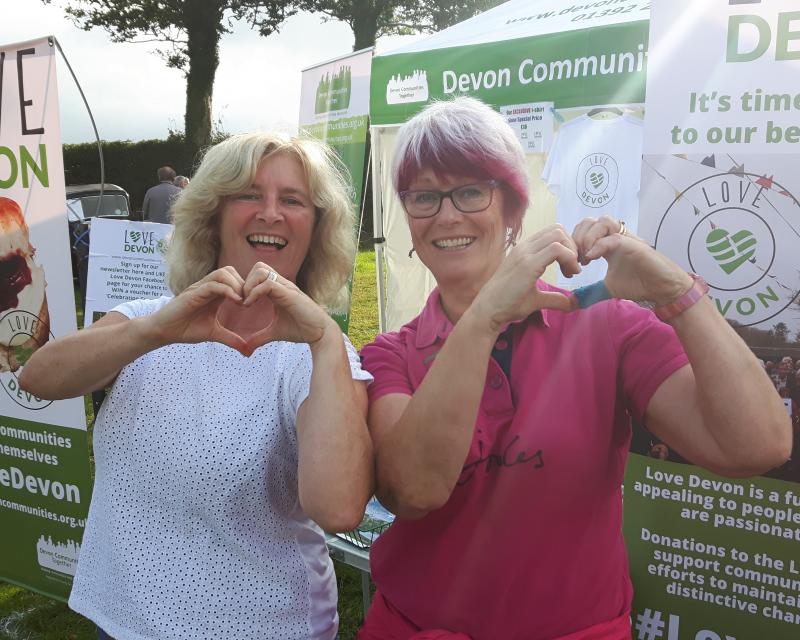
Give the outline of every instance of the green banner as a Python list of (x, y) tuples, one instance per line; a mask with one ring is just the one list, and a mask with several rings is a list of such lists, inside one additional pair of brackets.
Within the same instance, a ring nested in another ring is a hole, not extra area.
[(0, 511), (0, 578), (65, 601), (71, 589), (91, 495), (85, 407), (82, 397), (59, 400), (42, 399), (19, 384), (27, 362), (46, 343), (77, 330), (60, 132), (54, 48), (46, 37), (35, 41), (0, 46), (0, 75), (4, 79), (0, 104), (0, 208), (3, 282), (0, 309)]
[(469, 94), (495, 106), (552, 100), (556, 109), (589, 105), (640, 103), (644, 101), (646, 59), (648, 43), (648, 20), (625, 23), (499, 42), (377, 57), (373, 59), (371, 90), (371, 120), (374, 125), (401, 123), (409, 119), (429, 101), (455, 95)]
[(763, 477), (740, 480), (719, 477), (693, 466), (668, 462), (632, 454), (627, 465), (625, 485), (625, 533), (635, 591), (633, 613), (634, 637), (644, 640), (741, 640), (788, 639), (800, 636), (800, 485)]
[(3, 579), (55, 598), (67, 600), (75, 571), (91, 495), (91, 484), (87, 471), (87, 437), (85, 431), (3, 417), (0, 421), (0, 519), (4, 525), (0, 529), (0, 547), (3, 551)]
[[(364, 167), (368, 126), (370, 67), (373, 49), (368, 49), (307, 69), (303, 71), (300, 113), (300, 128), (307, 134), (326, 143), (334, 149), (350, 174), (352, 187), (351, 195), (358, 216), (356, 225), (359, 226), (364, 188)], [(332, 315), (345, 333), (349, 327), (349, 312)]]
[[(334, 120), (319, 124), (304, 126), (303, 129), (310, 135), (325, 142), (333, 148), (349, 171), (352, 182), (352, 196), (357, 215), (357, 226), (359, 221), (363, 202), (364, 166), (368, 125), (368, 119), (366, 115)], [(335, 313), (331, 315), (336, 320), (343, 332), (347, 333), (349, 325), (349, 309), (347, 313)], [(352, 287), (352, 282), (348, 282), (348, 286)]]

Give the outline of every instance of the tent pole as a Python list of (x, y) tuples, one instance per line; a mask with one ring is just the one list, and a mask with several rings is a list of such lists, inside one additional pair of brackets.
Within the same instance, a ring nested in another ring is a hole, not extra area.
[(372, 182), (373, 210), (373, 234), (375, 239), (381, 239), (374, 243), (375, 250), (379, 329), (381, 333), (386, 331), (385, 286), (383, 253), (385, 241), (384, 237), (381, 180), (383, 166), (382, 168), (380, 149), (382, 142), (380, 135), (380, 129), (371, 125), (370, 129), (371, 140), (372, 172), (371, 176)]

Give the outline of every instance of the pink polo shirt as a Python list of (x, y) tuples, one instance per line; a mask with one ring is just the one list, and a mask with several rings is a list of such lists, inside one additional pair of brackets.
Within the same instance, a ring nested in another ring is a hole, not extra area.
[[(445, 506), (416, 521), (398, 519), (370, 550), (373, 579), (386, 600), (418, 628), (462, 631), (475, 640), (550, 640), (622, 616), (631, 609), (632, 591), (622, 530), (621, 487), (631, 433), (630, 415), (640, 421), (654, 392), (667, 377), (688, 362), (673, 329), (633, 302), (610, 300), (570, 314), (549, 310), (538, 312), (514, 326), (510, 382), (494, 359), (490, 360), (471, 447), (456, 487)], [(362, 365), (376, 378), (369, 388), (370, 402), (389, 393), (414, 394), (452, 328), (434, 290), (421, 314), (398, 331), (381, 335), (362, 350)], [(542, 290), (561, 290), (540, 281)]]

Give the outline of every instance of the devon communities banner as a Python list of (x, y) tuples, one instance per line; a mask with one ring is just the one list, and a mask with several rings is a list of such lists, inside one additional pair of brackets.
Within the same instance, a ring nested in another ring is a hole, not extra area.
[(39, 40), (0, 47), (0, 265), (2, 272), (0, 288), (0, 502), (0, 578), (63, 600), (69, 595), (91, 494), (84, 406), (82, 398), (52, 402), (38, 398), (19, 388), (18, 378), (28, 358), (48, 341), (77, 329), (69, 248), (54, 49), (45, 38)]
[[(800, 9), (796, 1), (672, 0), (652, 4), (642, 178), (640, 232), (657, 249), (707, 280), (713, 302), (764, 362), (794, 424), (795, 440), (791, 461), (761, 478), (728, 481), (686, 464), (665, 445), (640, 432), (633, 448), (644, 455), (631, 455), (625, 486), (625, 530), (635, 587), (634, 630), (640, 640), (794, 639), (800, 637), (800, 424), (800, 361), (800, 201)], [(719, 385), (738, 371), (719, 371)]]
[[(479, 15), (425, 38), (373, 58), (370, 103), (375, 235), (386, 239), (376, 245), (381, 330), (396, 330), (418, 314), (435, 282), (418, 257), (408, 254), (412, 244), (403, 209), (391, 185), (390, 172), (398, 128), (433, 100), (444, 100), (470, 94), (497, 109), (513, 129), (525, 153), (531, 203), (523, 219), (522, 239), (557, 221), (571, 231), (582, 217), (609, 214), (625, 219), (631, 229), (636, 229), (641, 153), (642, 120), (648, 55), (648, 25), (650, 1), (604, 0), (571, 3), (560, 0), (510, 0)], [(560, 272), (554, 264), (545, 273), (545, 280), (571, 288), (603, 278), (605, 261), (596, 261), (575, 278), (559, 281)]]
[[(370, 69), (373, 49), (369, 48), (303, 70), (299, 125), (305, 133), (330, 145), (337, 153), (349, 172), (352, 180), (352, 197), (360, 219), (364, 188), (364, 170), (369, 108)], [(348, 315), (334, 316), (346, 332), (348, 323)]]

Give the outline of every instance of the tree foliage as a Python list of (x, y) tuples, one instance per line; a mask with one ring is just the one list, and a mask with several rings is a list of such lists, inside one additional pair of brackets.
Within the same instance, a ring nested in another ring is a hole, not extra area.
[[(167, 46), (158, 51), (169, 66), (183, 70), (187, 83), (185, 119), (186, 142), (196, 151), (210, 142), (212, 131), (211, 112), (214, 80), (219, 61), (219, 41), (222, 35), (230, 32), (235, 21), (245, 21), (262, 35), (266, 36), (277, 30), (281, 22), (296, 10), (289, 0), (66, 0), (64, 8), (67, 14), (79, 28), (86, 30), (100, 28), (106, 31), (113, 42), (153, 42)], [(42, 0), (48, 5), (52, 0)]]
[(457, 23), (504, 2), (505, 0), (310, 0), (298, 0), (297, 4), (298, 8), (323, 14), (329, 18), (342, 21), (349, 24), (355, 36), (354, 51), (375, 45), (376, 38), (386, 35), (437, 31)]

